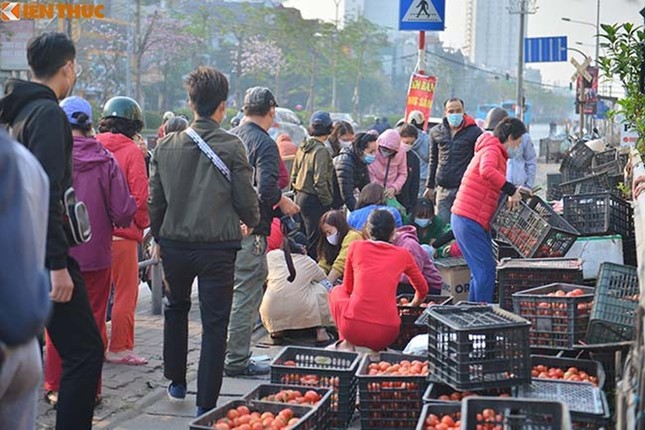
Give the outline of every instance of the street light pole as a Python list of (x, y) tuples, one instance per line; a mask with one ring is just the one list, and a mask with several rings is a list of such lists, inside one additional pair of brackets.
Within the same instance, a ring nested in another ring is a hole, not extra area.
[(600, 6), (601, 0), (597, 0), (597, 4), (596, 25), (596, 34), (595, 38), (596, 40), (595, 59), (595, 63), (597, 67), (599, 64), (599, 45), (600, 23)]
[(511, 5), (508, 11), (512, 14), (518, 14), (520, 18), (519, 45), (517, 86), (516, 117), (523, 121), (524, 117), (524, 71), (524, 50), (525, 28), (527, 15), (535, 13), (537, 9), (535, 0), (515, 0)]

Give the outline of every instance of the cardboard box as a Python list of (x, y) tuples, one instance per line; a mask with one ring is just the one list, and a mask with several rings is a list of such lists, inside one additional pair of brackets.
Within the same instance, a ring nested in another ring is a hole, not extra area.
[(449, 296), (453, 296), (453, 304), (468, 300), (471, 274), (468, 266), (466, 262), (463, 258), (445, 258), (435, 260), (434, 263), (441, 275), (443, 279), (442, 295)]
[(624, 264), (623, 249), (623, 243), (620, 235), (610, 235), (606, 236), (599, 236), (579, 237), (567, 253), (566, 258), (580, 258), (583, 263), (583, 277), (585, 280), (592, 279), (596, 279), (598, 274), (600, 265), (604, 262), (609, 262), (622, 265)]

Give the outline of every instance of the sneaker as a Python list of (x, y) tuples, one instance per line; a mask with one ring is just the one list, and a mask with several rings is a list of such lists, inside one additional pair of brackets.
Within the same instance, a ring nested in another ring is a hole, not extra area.
[(175, 383), (170, 383), (167, 389), (167, 393), (170, 401), (175, 402), (180, 402), (184, 400), (186, 396), (186, 387), (183, 385)]
[(196, 417), (199, 417), (207, 413), (210, 409), (201, 407), (198, 406), (196, 409)]
[(270, 373), (271, 369), (270, 365), (265, 364), (261, 364), (251, 360), (246, 368), (233, 370), (229, 370), (225, 369), (225, 374), (229, 377), (248, 376), (252, 377), (255, 376), (266, 375)]

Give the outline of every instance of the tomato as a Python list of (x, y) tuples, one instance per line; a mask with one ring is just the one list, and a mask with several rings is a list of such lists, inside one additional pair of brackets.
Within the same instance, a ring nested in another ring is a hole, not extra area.
[(228, 424), (220, 423), (216, 423), (218, 424), (214, 424), (212, 428), (215, 430), (230, 430), (230, 426)]
[(241, 405), (236, 409), (240, 416), (249, 415), (250, 415), (250, 411), (248, 407), (243, 405)]
[(228, 419), (233, 420), (239, 417), (240, 414), (239, 413), (236, 409), (232, 409), (227, 412), (227, 418), (230, 418)]

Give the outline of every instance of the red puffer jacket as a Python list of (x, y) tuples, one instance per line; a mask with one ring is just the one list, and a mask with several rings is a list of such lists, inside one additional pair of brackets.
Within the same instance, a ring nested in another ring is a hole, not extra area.
[(506, 173), (508, 153), (498, 138), (489, 133), (483, 133), (475, 144), (475, 155), (469, 164), (460, 186), (451, 213), (476, 221), (486, 230), (490, 230), (490, 223), (498, 205), (501, 192), (506, 182)]

